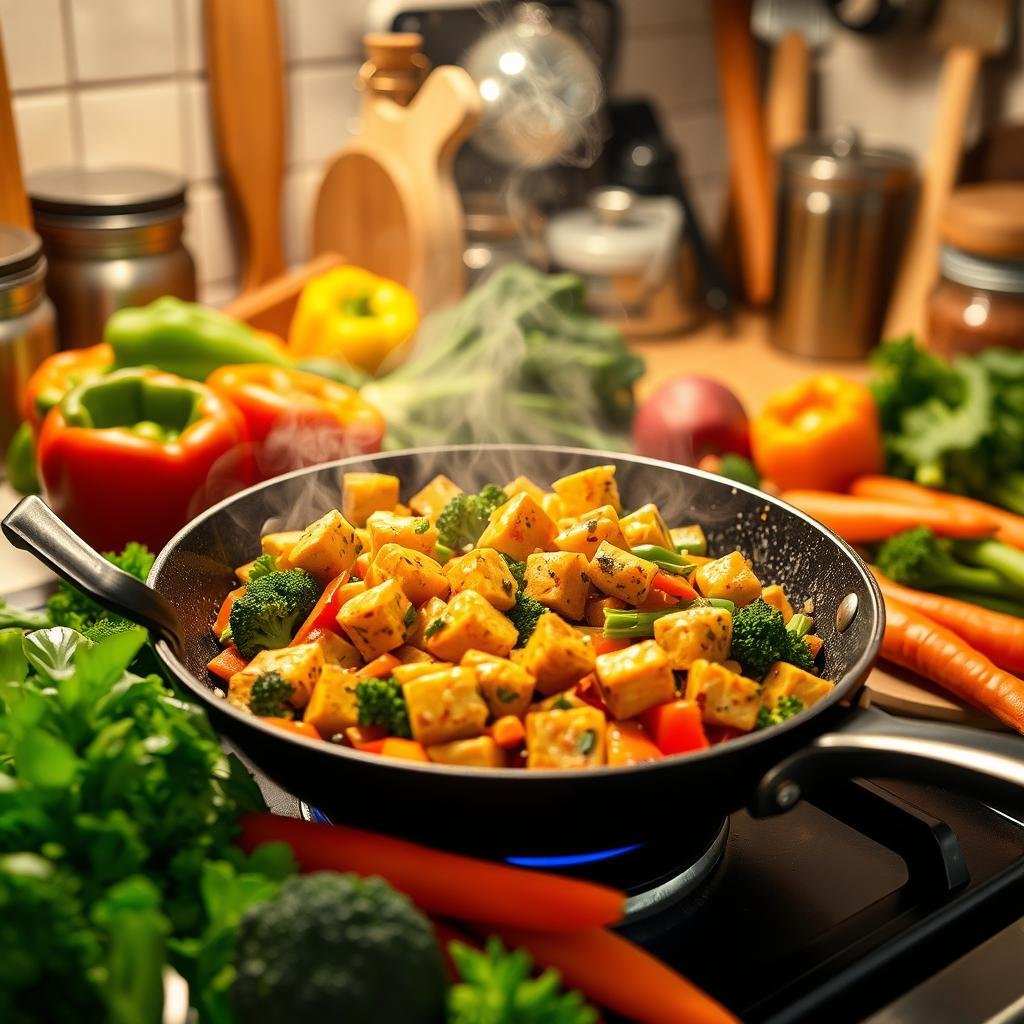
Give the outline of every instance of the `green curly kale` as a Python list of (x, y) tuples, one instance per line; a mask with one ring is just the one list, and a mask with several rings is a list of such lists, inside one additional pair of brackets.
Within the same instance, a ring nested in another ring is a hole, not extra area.
[(495, 484), (486, 484), (478, 494), (464, 493), (457, 495), (449, 501), (439, 515), (436, 523), (439, 543), (457, 552), (461, 552), (475, 545), (486, 528), (490, 515), (494, 510), (507, 502), (508, 498), (504, 491)]
[(794, 716), (804, 709), (804, 704), (797, 697), (790, 695), (784, 695), (778, 699), (773, 708), (762, 707), (759, 711), (756, 724), (756, 729), (761, 729), (776, 725)]
[(806, 670), (812, 669), (813, 661), (806, 643), (793, 631), (787, 630), (781, 613), (760, 598), (750, 604), (735, 611), (732, 617), (733, 629), (731, 657), (740, 662), (745, 675), (756, 680), (761, 679), (775, 661), (786, 661)]
[(275, 671), (262, 673), (254, 682), (250, 690), (249, 707), (253, 714), (260, 717), (293, 718), (294, 710), (288, 702), (294, 694), (294, 686)]
[(379, 726), (385, 728), (390, 735), (405, 738), (411, 738), (411, 729), (408, 716), (408, 709), (399, 682), (389, 677), (384, 679), (371, 679), (360, 681), (355, 688), (357, 703), (358, 721), (361, 726)]

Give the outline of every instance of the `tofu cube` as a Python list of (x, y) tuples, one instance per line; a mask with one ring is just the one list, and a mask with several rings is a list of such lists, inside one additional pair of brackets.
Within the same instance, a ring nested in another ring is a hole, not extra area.
[(358, 651), (354, 646), (338, 634), (328, 629), (318, 630), (314, 640), (322, 649), (326, 665), (333, 665), (343, 668), (349, 668), (354, 669), (362, 666), (363, 660)]
[(464, 491), (444, 474), (438, 474), (419, 491), (409, 499), (409, 508), (417, 515), (426, 517), (432, 522), (436, 521), (437, 517), (450, 500)]
[(436, 528), (424, 517), (401, 516), (385, 511), (371, 513), (367, 521), (371, 539), (370, 548), (372, 559), (386, 543), (394, 543), (432, 556), (435, 550), (438, 536)]
[(469, 649), (477, 649), (506, 658), (518, 639), (517, 630), (508, 619), (475, 591), (464, 591), (451, 598), (439, 619), (442, 625), (425, 638), (426, 649), (437, 658), (457, 663)]
[(328, 739), (335, 734), (358, 724), (358, 707), (355, 688), (359, 680), (355, 673), (330, 664), (324, 666), (303, 715), (303, 721), (313, 725), (324, 738)]
[(579, 515), (603, 505), (611, 505), (617, 513), (621, 511), (621, 503), (615, 479), (616, 466), (605, 465), (590, 468), (561, 478), (553, 483), (552, 488), (561, 500), (564, 514), (570, 516)]
[(528, 493), (538, 504), (542, 503), (545, 493), (543, 489), (529, 478), (524, 475), (520, 475), (505, 485), (502, 489), (509, 499), (520, 493)]
[(536, 550), (551, 550), (557, 529), (553, 521), (529, 494), (521, 492), (492, 512), (489, 523), (479, 539), (477, 547), (482, 548), (488, 547), (504, 553), (516, 560), (523, 561)]
[(782, 696), (791, 696), (800, 700), (805, 708), (810, 707), (826, 697), (834, 689), (834, 684), (786, 662), (776, 662), (769, 669), (762, 683), (762, 704), (771, 710)]
[(389, 580), (371, 588), (351, 599), (342, 606), (337, 616), (338, 623), (367, 663), (380, 655), (403, 645), (407, 632), (415, 621), (415, 610), (396, 580)]
[(530, 713), (554, 710), (570, 710), (576, 708), (592, 706), (576, 694), (575, 689), (554, 694), (532, 704), (529, 709)]
[(617, 515), (610, 505), (601, 508), (593, 510), (578, 518), (560, 521), (560, 531), (554, 539), (554, 544), (559, 550), (580, 553), (588, 559), (592, 558), (600, 544), (605, 541), (621, 549), (629, 547), (623, 535)]
[(606, 719), (599, 709), (589, 706), (569, 709), (531, 712), (526, 717), (526, 737), (527, 767), (535, 769), (583, 769), (605, 764)]
[(761, 703), (761, 686), (755, 681), (741, 675), (719, 664), (700, 659), (692, 664), (689, 670), (685, 695), (685, 700), (697, 703), (701, 708), (703, 721), (708, 724), (749, 731), (755, 727)]
[(550, 695), (569, 688), (594, 669), (595, 661), (594, 647), (590, 641), (555, 613), (549, 612), (541, 616), (527, 644), (521, 664), (537, 680), (537, 689), (541, 694)]
[(595, 668), (601, 697), (615, 719), (620, 720), (635, 717), (654, 705), (670, 702), (675, 698), (675, 680), (669, 660), (663, 649), (653, 640), (646, 640), (619, 651), (603, 654), (597, 657)]
[(303, 531), (284, 531), (264, 535), (261, 539), (261, 553), (272, 555), (276, 560), (278, 569), (284, 570), (290, 567), (288, 560), (288, 554), (301, 537)]
[(440, 663), (428, 653), (412, 646), (407, 643), (391, 652), (392, 656), (396, 658), (402, 665), (419, 664), (438, 665)]
[(706, 556), (707, 551), (707, 541), (703, 529), (697, 524), (688, 524), (671, 528), (669, 532), (673, 549), (692, 555)]
[(506, 766), (505, 754), (490, 736), (483, 735), (470, 739), (456, 740), (448, 743), (429, 746), (427, 752), (430, 760), (438, 763), (471, 767), (498, 768)]
[(556, 494), (552, 492), (545, 492), (539, 503), (544, 512), (555, 522), (566, 515), (561, 498)]
[(607, 596), (617, 598), (633, 606), (642, 604), (648, 596), (653, 579), (659, 570), (656, 564), (640, 558), (605, 541), (600, 544), (588, 566), (588, 577), (595, 587)]
[(726, 556), (712, 560), (698, 567), (693, 573), (693, 582), (696, 589), (705, 597), (731, 600), (738, 606), (747, 605), (761, 596), (761, 584), (743, 556), (739, 551), (734, 551)]
[(407, 637), (406, 644), (422, 651), (427, 651), (426, 642), (428, 638), (425, 634), (430, 628), (432, 623), (435, 623), (442, 618), (447, 608), (446, 602), (438, 598), (431, 598), (417, 609), (415, 620)]
[(343, 572), (350, 569), (361, 551), (361, 546), (353, 527), (338, 510), (331, 510), (304, 530), (287, 555), (290, 566), (306, 570), (323, 583), (327, 583)]
[(463, 555), (450, 559), (445, 565), (443, 571), (453, 595), (468, 590), (476, 591), (498, 610), (504, 611), (514, 607), (517, 590), (517, 584), (501, 554), (493, 548), (479, 547)]
[(524, 580), (526, 594), (545, 606), (571, 620), (583, 619), (589, 589), (588, 562), (584, 554), (560, 551), (551, 553), (544, 552), (528, 555)]
[(620, 527), (629, 547), (633, 547), (644, 544), (656, 545), (670, 550), (674, 550), (669, 530), (657, 506), (652, 503), (648, 503), (620, 519)]
[(407, 705), (411, 730), (415, 739), (427, 746), (478, 736), (483, 732), (489, 709), (480, 694), (475, 672), (472, 668), (452, 667), (424, 675), (401, 685)]
[(343, 499), (342, 510), (346, 518), (356, 527), (364, 527), (369, 516), (375, 511), (390, 510), (399, 502), (400, 481), (397, 476), (376, 473), (360, 472), (346, 472), (343, 477)]
[(265, 650), (258, 653), (245, 668), (231, 676), (229, 682), (228, 699), (230, 703), (248, 710), (252, 686), (258, 677), (269, 672), (276, 672), (293, 686), (293, 694), (289, 702), (298, 709), (306, 705), (321, 674), (325, 663), (322, 648), (316, 643), (307, 643), (275, 650)]
[(435, 560), (422, 552), (393, 543), (382, 545), (372, 560), (367, 582), (373, 586), (390, 579), (396, 580), (410, 601), (417, 607), (432, 598), (443, 599), (448, 597), (449, 585), (445, 573)]
[(776, 584), (772, 584), (762, 589), (761, 596), (764, 601), (776, 609), (782, 614), (784, 622), (788, 622), (793, 616), (794, 612), (782, 586)]
[(505, 658), (500, 658), (482, 651), (470, 650), (462, 656), (461, 665), (475, 669), (481, 692), (493, 717), (497, 718), (507, 715), (522, 717), (528, 709), (534, 693), (535, 678), (522, 667)]
[(693, 662), (700, 659), (721, 663), (729, 658), (732, 635), (732, 616), (727, 610), (712, 607), (692, 607), (658, 618), (654, 624), (654, 635), (657, 642), (666, 653), (672, 668), (681, 671), (689, 669)]

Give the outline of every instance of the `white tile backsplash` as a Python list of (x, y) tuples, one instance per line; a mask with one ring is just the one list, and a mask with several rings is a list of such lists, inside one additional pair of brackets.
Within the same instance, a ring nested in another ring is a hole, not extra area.
[(174, 0), (74, 0), (68, 5), (71, 11), (76, 73), (78, 80), (85, 82), (140, 77), (154, 77), (173, 73), (177, 67), (177, 44)]
[(295, 169), (288, 174), (285, 184), (283, 208), (285, 259), (288, 266), (295, 266), (307, 260), (311, 254), (312, 219), (316, 198), (323, 175), (322, 168), (318, 165)]
[(285, 24), (286, 52), (289, 60), (296, 62), (340, 58), (361, 59), (363, 53), (362, 40), (366, 19), (364, 4), (359, 2), (340, 2), (336, 0), (281, 0)]
[(15, 91), (58, 86), (67, 83), (68, 71), (60, 0), (0, 0), (0, 27), (10, 88)]
[(23, 173), (27, 175), (39, 169), (70, 164), (74, 162), (71, 97), (66, 90), (15, 97), (13, 106)]
[(179, 52), (180, 70), (190, 74), (201, 71), (206, 67), (203, 21), (203, 0), (178, 0), (178, 23), (180, 27)]
[(187, 194), (188, 208), (186, 216), (184, 240), (195, 258), (198, 276), (201, 281), (221, 281), (234, 278), (238, 272), (238, 256), (233, 242), (234, 233), (226, 198), (223, 190), (211, 184), (199, 183), (190, 186)]
[(325, 160), (336, 152), (350, 137), (358, 112), (359, 96), (353, 85), (359, 63), (347, 62), (335, 67), (300, 68), (289, 73), (289, 144), (288, 163), (301, 163)]
[(218, 170), (209, 104), (209, 89), (205, 79), (189, 79), (182, 84), (182, 113), (184, 128), (186, 170), (190, 180), (199, 181), (211, 179), (217, 176)]

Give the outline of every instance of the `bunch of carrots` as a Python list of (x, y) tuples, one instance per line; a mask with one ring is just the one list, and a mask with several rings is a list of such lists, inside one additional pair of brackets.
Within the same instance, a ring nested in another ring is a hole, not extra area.
[(290, 845), (302, 872), (328, 870), (380, 876), (432, 917), (442, 949), (453, 939), (481, 947), (486, 936), (498, 935), (507, 946), (524, 948), (539, 967), (558, 969), (564, 986), (580, 990), (589, 1000), (640, 1024), (736, 1024), (734, 1015), (664, 964), (607, 928), (622, 919), (626, 894), (602, 885), (475, 859), (348, 827), (318, 824), (267, 814), (252, 814), (243, 818), (239, 843), (247, 853), (267, 842), (282, 841)]
[[(1024, 619), (964, 600), (902, 586), (872, 568), (885, 598), (887, 620), (881, 654), (884, 659), (920, 674), (966, 702), (988, 712), (1013, 729), (1024, 732)], [(925, 525), (941, 538), (993, 538), (1024, 552), (1024, 517), (974, 499), (929, 489), (902, 479), (872, 475), (853, 481), (849, 494), (804, 490), (784, 492), (781, 497), (825, 524), (849, 542), (858, 544), (883, 540), (909, 529)]]

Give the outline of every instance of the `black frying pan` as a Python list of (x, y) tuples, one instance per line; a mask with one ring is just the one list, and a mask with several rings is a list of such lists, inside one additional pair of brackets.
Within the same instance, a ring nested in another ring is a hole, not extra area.
[[(527, 445), (427, 449), (351, 459), (299, 471), (240, 493), (202, 514), (175, 536), (158, 556), (146, 586), (106, 562), (59, 522), (39, 499), (27, 498), (4, 520), (4, 533), (102, 604), (150, 628), (163, 665), (206, 707), (214, 724), (283, 787), (345, 822), (423, 839), (436, 845), (492, 853), (560, 853), (626, 845), (668, 834), (683, 838), (715, 830), (725, 815), (749, 802), (758, 813), (776, 813), (794, 804), (807, 787), (832, 775), (904, 776), (958, 785), (994, 802), (1024, 787), (1024, 742), (1020, 738), (950, 726), (923, 725), (852, 707), (877, 653), (883, 629), (883, 602), (869, 571), (846, 544), (806, 515), (757, 491), (698, 471), (629, 455)], [(298, 737), (261, 723), (216, 695), (205, 664), (219, 649), (209, 627), (226, 592), (235, 585), (233, 569), (259, 553), (259, 538), (268, 522), (276, 529), (300, 528), (340, 502), (342, 473), (355, 469), (396, 474), (408, 496), (441, 471), (469, 490), (524, 474), (541, 483), (603, 462), (615, 464), (622, 499), (628, 507), (655, 500), (670, 522), (700, 521), (714, 552), (738, 547), (751, 558), (761, 579), (782, 583), (796, 605), (813, 598), (824, 647), (823, 676), (838, 683), (829, 698), (789, 722), (697, 753), (637, 766), (579, 771), (486, 770), (407, 763)], [(857, 609), (842, 630), (836, 616), (843, 603)]]

